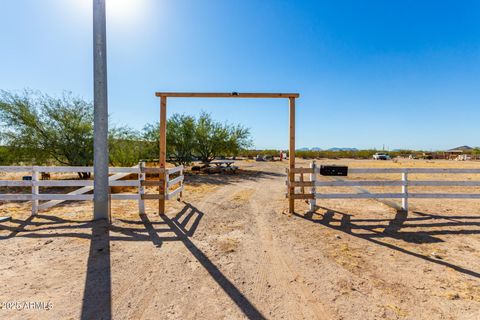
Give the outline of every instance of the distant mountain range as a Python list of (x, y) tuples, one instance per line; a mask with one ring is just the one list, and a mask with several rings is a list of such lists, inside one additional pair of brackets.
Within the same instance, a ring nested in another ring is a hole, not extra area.
[[(334, 148), (326, 149), (325, 150), (326, 151), (358, 151), (358, 149), (356, 148), (346, 148), (332, 147)], [(304, 147), (305, 148), (296, 149), (299, 151), (323, 151), (323, 149), (322, 149), (318, 147), (314, 147), (310, 148)]]

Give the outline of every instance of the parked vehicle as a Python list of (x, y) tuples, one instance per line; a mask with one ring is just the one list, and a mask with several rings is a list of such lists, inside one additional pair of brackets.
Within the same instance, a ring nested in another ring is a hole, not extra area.
[(257, 155), (255, 159), (257, 161), (262, 161), (260, 162), (266, 161), (265, 156), (263, 155)]
[(390, 160), (391, 158), (388, 154), (384, 153), (376, 153), (373, 155), (373, 159), (376, 160)]

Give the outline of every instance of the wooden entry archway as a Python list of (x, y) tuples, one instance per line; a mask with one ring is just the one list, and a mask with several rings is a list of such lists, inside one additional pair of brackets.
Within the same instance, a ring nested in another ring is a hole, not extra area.
[(289, 100), (289, 177), (290, 185), (288, 189), (289, 207), (289, 213), (294, 213), (294, 189), (293, 184), (295, 177), (294, 171), (295, 167), (295, 107), (296, 99), (300, 97), (298, 93), (240, 93), (236, 92), (226, 93), (212, 93), (178, 92), (156, 92), (155, 96), (160, 98), (160, 135), (159, 144), (160, 152), (159, 156), (160, 176), (159, 191), (160, 195), (159, 204), (159, 214), (165, 214), (165, 196), (166, 184), (165, 170), (166, 162), (166, 126), (167, 120), (166, 118), (167, 98), (281, 98)]

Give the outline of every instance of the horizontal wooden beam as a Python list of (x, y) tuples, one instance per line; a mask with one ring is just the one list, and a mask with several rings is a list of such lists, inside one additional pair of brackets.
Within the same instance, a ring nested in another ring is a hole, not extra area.
[(408, 196), (409, 198), (426, 199), (480, 199), (480, 194), (471, 194), (449, 193), (409, 193)]
[(182, 165), (172, 168), (165, 169), (167, 170), (165, 171), (169, 174), (173, 174), (177, 172), (182, 171), (184, 170), (184, 166)]
[(167, 181), (167, 188), (169, 188), (183, 181), (184, 181), (184, 176), (178, 176), (178, 177), (173, 179), (169, 181)]
[(436, 186), (451, 187), (462, 186), (469, 187), (473, 187), (480, 186), (480, 181), (410, 181), (412, 180), (408, 181), (408, 186)]
[(315, 199), (373, 199), (396, 198), (403, 198), (405, 195), (401, 193), (356, 193), (352, 194), (342, 193), (319, 193), (315, 194)]
[(297, 181), (291, 182), (287, 181), (287, 186), (296, 187), (313, 187), (315, 185), (313, 181)]
[(93, 200), (93, 194), (41, 194), (33, 196), (33, 199), (38, 200), (44, 200), (46, 201), (51, 200), (72, 201), (89, 201)]
[(141, 186), (159, 186), (163, 183), (165, 182), (158, 180), (144, 180), (142, 181), (141, 182)]
[[(29, 173), (34, 170), (37, 172), (45, 172), (54, 173), (52, 172), (61, 173), (67, 173), (88, 172), (93, 173), (93, 167), (73, 166), (0, 166), (0, 172), (24, 172)], [(109, 167), (109, 173), (138, 173), (140, 172), (137, 166), (133, 167)]]
[(141, 197), (142, 200), (154, 200), (163, 199), (165, 198), (164, 195), (156, 194), (142, 194)]
[(315, 196), (312, 194), (294, 194), (289, 196), (287, 193), (287, 198), (298, 199), (306, 200), (311, 199), (315, 199)]
[(299, 98), (299, 93), (240, 93), (236, 92), (224, 93), (210, 93), (188, 92), (156, 92), (156, 97), (164, 97), (187, 98)]
[[(318, 193), (314, 195), (316, 199), (383, 199), (387, 198), (398, 199), (405, 198), (405, 194), (401, 193), (357, 193), (353, 194), (337, 193)], [(471, 194), (449, 193), (409, 193), (407, 198), (422, 199), (480, 199), (480, 194)], [(300, 196), (308, 196), (306, 195), (295, 195), (296, 200)]]
[(138, 194), (112, 194), (110, 196), (112, 200), (138, 200), (140, 199), (140, 195)]
[[(472, 169), (450, 168), (443, 169), (441, 168), (349, 168), (349, 174), (359, 174), (382, 173), (386, 174), (389, 173), (400, 173), (423, 174), (480, 174), (480, 169)], [(316, 171), (319, 172), (319, 169)]]
[(174, 198), (176, 195), (184, 190), (184, 186), (182, 184), (182, 186), (176, 189), (169, 193), (168, 194), (166, 198), (167, 200), (174, 199)]
[(300, 167), (298, 168), (291, 168), (293, 169), (286, 168), (285, 170), (287, 174), (291, 171), (296, 174), (305, 173), (314, 173), (314, 169), (312, 168), (304, 168)]
[(374, 180), (368, 181), (364, 180), (360, 181), (352, 180), (340, 180), (338, 181), (316, 181), (314, 186), (321, 187), (344, 187), (367, 186), (387, 187), (398, 186), (407, 186), (407, 181), (379, 180)]
[(142, 167), (141, 170), (142, 173), (164, 173), (165, 171), (165, 169), (164, 168), (150, 167)]

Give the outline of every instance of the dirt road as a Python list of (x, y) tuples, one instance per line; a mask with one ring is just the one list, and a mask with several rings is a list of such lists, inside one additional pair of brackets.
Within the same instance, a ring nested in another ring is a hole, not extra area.
[(1, 275), (0, 301), (47, 301), (52, 303), (52, 310), (0, 310), (0, 318), (143, 319), (465, 319), (480, 319), (480, 205), (474, 201), (460, 207), (457, 203), (437, 205), (419, 202), (407, 216), (397, 213), (391, 208), (372, 200), (361, 200), (354, 202), (324, 201), (316, 214), (305, 214), (306, 204), (298, 203), (298, 214), (290, 216), (283, 213), (286, 208), (284, 164), (276, 163), (241, 163), (245, 173), (234, 176), (189, 176), (183, 202), (169, 201), (167, 216), (156, 216), (156, 201), (147, 202), (147, 215), (138, 216), (135, 202), (114, 203), (111, 227), (89, 221), (91, 205), (87, 203), (60, 207), (24, 222), (28, 215), (28, 205), (15, 207), (13, 221), (0, 226)]

